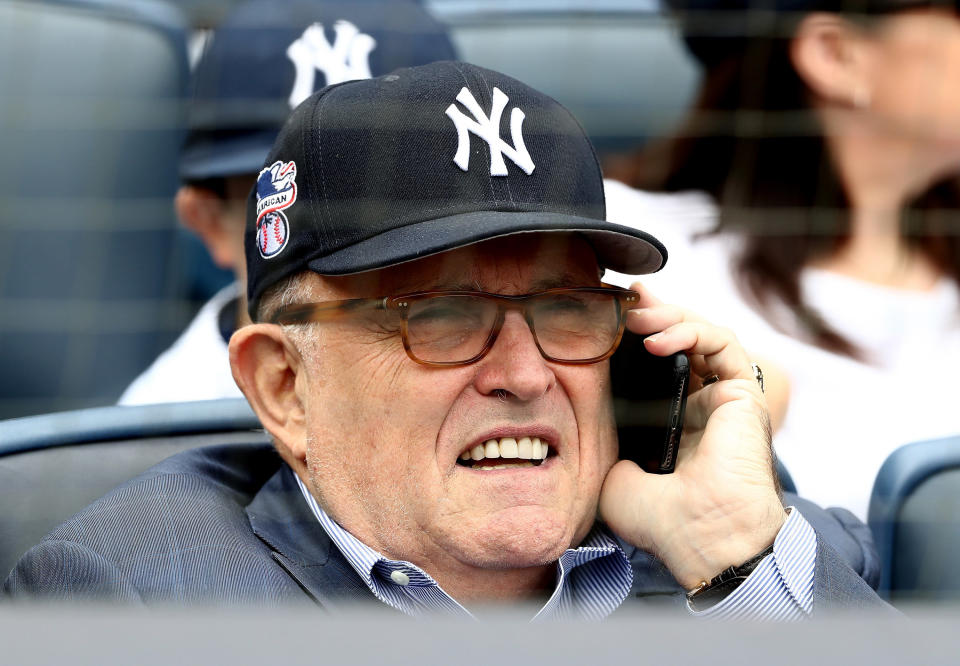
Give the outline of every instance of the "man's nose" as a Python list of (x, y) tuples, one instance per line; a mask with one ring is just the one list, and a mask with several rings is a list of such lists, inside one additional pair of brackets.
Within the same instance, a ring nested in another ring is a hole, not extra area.
[(514, 309), (506, 313), (503, 325), (493, 346), (485, 357), (479, 363), (475, 386), (483, 395), (491, 395), (502, 391), (523, 401), (531, 401), (540, 398), (555, 384), (556, 378), (552, 368), (540, 353), (532, 332), (522, 314)]

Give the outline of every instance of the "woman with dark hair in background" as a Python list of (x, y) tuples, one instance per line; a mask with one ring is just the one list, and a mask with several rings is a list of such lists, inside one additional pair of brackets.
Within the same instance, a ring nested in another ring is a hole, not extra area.
[[(688, 46), (706, 70), (699, 98), (678, 134), (607, 170), (609, 175), (633, 187), (607, 181), (608, 217), (615, 222), (658, 220), (654, 231), (672, 251), (662, 279), (645, 280), (664, 297), (689, 304), (711, 319), (733, 323), (745, 347), (779, 365), (789, 383), (789, 402), (775, 437), (776, 450), (803, 494), (822, 504), (845, 506), (865, 520), (873, 480), (886, 455), (904, 443), (960, 433), (960, 415), (954, 414), (953, 380), (960, 371), (960, 187), (960, 19), (953, 5), (868, 0), (843, 6), (830, 0), (780, 0), (777, 6), (698, 0), (677, 9)], [(786, 399), (786, 381), (772, 385), (772, 403)], [(679, 268), (686, 270), (685, 280), (675, 279)]]

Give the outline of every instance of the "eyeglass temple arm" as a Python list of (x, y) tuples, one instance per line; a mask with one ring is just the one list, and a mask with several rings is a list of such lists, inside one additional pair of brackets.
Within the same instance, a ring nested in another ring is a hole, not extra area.
[(358, 311), (368, 309), (376, 309), (383, 310), (387, 309), (387, 298), (371, 298), (369, 299), (352, 299), (295, 305), (280, 310), (269, 318), (269, 323), (282, 325), (287, 324), (314, 323), (325, 322), (338, 319)]

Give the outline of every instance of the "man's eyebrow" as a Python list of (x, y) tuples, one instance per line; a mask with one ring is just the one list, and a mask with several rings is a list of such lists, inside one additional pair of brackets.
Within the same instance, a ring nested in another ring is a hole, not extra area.
[[(600, 282), (599, 277), (595, 280), (584, 280), (582, 276), (576, 276), (571, 273), (562, 274), (536, 280), (530, 285), (530, 292), (536, 292), (549, 289), (567, 287), (598, 286)], [(441, 282), (431, 283), (415, 291), (487, 291), (475, 281), (459, 281), (457, 282)]]
[(576, 276), (570, 273), (565, 273), (561, 275), (534, 281), (531, 288), (535, 291), (539, 291), (556, 288), (571, 287), (598, 286), (600, 283), (599, 276), (594, 280), (584, 279), (583, 276)]

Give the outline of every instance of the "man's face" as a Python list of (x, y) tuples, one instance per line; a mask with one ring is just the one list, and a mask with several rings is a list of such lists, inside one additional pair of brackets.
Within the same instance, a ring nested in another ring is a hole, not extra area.
[[(307, 419), (307, 459), (311, 489), (327, 512), (350, 532), (388, 557), (411, 561), (430, 571), (481, 568), (510, 569), (548, 564), (584, 537), (593, 523), (603, 477), (616, 459), (616, 438), (611, 405), (607, 362), (579, 366), (561, 365), (544, 360), (520, 311), (508, 311), (497, 341), (485, 357), (472, 365), (444, 368), (417, 365), (404, 352), (396, 312), (355, 315), (308, 329), (304, 365), (297, 382)], [(316, 278), (315, 300), (374, 297), (438, 289), (470, 289), (505, 294), (521, 294), (559, 286), (597, 286), (600, 276), (593, 251), (584, 240), (564, 234), (527, 234), (475, 245), (381, 271), (336, 278)], [(549, 446), (547, 458), (539, 465), (482, 470), (458, 464), (460, 455), (485, 441), (537, 436)]]

